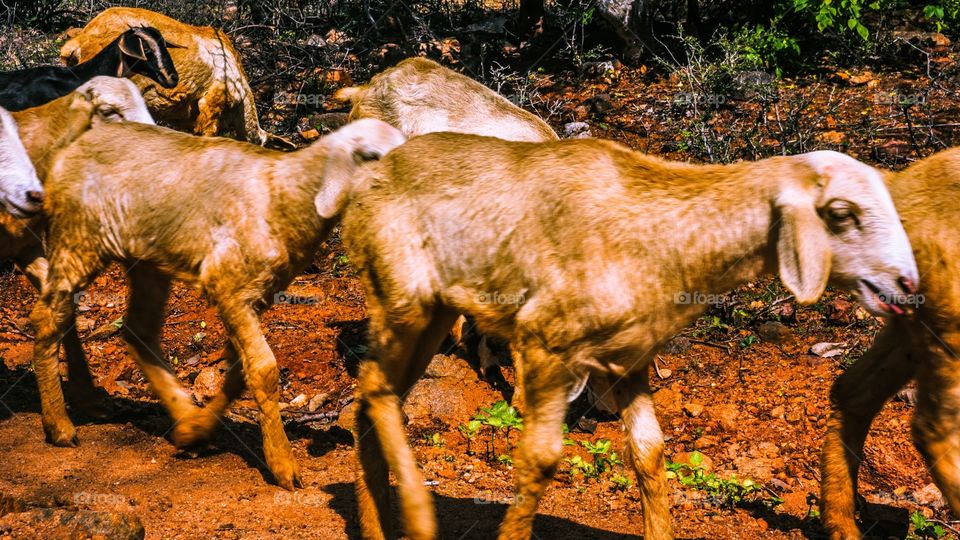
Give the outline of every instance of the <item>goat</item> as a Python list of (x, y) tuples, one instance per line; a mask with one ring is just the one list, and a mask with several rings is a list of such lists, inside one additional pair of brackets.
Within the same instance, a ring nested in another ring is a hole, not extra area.
[[(45, 178), (56, 154), (93, 126), (103, 122), (119, 122), (123, 121), (153, 124), (143, 99), (135, 85), (130, 80), (98, 76), (81, 86), (76, 91), (43, 105), (13, 114), (27, 153), (40, 178)], [(46, 276), (47, 264), (41, 241), (46, 226), (42, 215), (28, 220), (16, 219), (10, 215), (0, 214), (0, 259), (12, 259), (39, 291)], [(76, 394), (75, 406), (86, 414), (99, 415), (101, 411), (97, 407), (96, 393), (75, 329), (71, 327), (63, 338), (68, 363), (70, 387)]]
[(896, 174), (888, 174), (888, 186), (914, 250), (914, 255), (924, 281), (921, 294), (905, 299), (916, 305), (916, 316), (910, 319), (896, 319), (882, 329), (870, 350), (837, 379), (831, 391), (831, 412), (821, 458), (821, 499), (823, 523), (832, 539), (858, 539), (862, 536), (855, 522), (856, 481), (864, 444), (870, 425), (885, 403), (913, 378), (917, 381), (917, 404), (912, 424), (913, 438), (934, 480), (955, 514), (960, 513), (960, 364), (955, 351), (960, 350), (960, 293), (957, 287), (957, 266), (960, 262), (960, 240), (951, 223), (960, 185), (960, 147), (929, 157)]
[[(396, 129), (374, 119), (352, 123), (303, 150), (287, 154), (224, 138), (201, 138), (158, 127), (133, 124), (106, 124), (91, 130), (59, 154), (47, 180), (48, 247), (49, 268), (39, 301), (30, 316), (36, 330), (34, 365), (41, 394), (43, 427), (49, 441), (61, 447), (77, 444), (76, 430), (66, 414), (57, 366), (57, 344), (74, 320), (71, 298), (114, 260), (126, 265), (131, 292), (123, 330), (130, 351), (175, 422), (172, 438), (178, 447), (190, 446), (208, 437), (230, 403), (248, 384), (260, 408), (266, 463), (279, 485), (289, 490), (302, 484), (279, 413), (279, 370), (259, 326), (259, 315), (307, 264), (330, 231), (351, 187), (352, 177), (361, 159), (375, 159), (405, 141)], [(229, 335), (225, 354), (229, 368), (222, 392), (204, 408), (197, 408), (166, 365), (159, 341), (165, 303), (173, 278), (193, 283), (217, 307)], [(137, 153), (121, 152), (116, 148), (137, 148)]]
[(517, 495), (501, 528), (501, 539), (529, 538), (536, 508), (558, 462), (568, 396), (589, 376), (606, 384), (629, 432), (629, 447), (641, 490), (646, 539), (672, 538), (661, 433), (653, 411), (648, 370), (659, 348), (707, 307), (677, 299), (684, 292), (720, 293), (775, 270), (800, 303), (815, 302), (829, 282), (854, 290), (871, 313), (903, 313), (902, 307), (878, 297), (914, 291), (918, 275), (907, 239), (879, 172), (842, 154), (824, 152), (723, 166), (697, 166), (663, 161), (606, 141), (584, 139), (535, 144), (440, 132), (414, 138), (367, 169), (343, 215), (342, 236), (364, 282), (371, 323), (371, 357), (360, 366), (356, 443), (359, 464), (357, 488), (362, 534), (369, 539), (392, 536), (387, 470), (397, 475), (406, 535), (419, 540), (436, 535), (431, 501), (402, 430), (401, 397), (417, 382), (459, 312), (475, 317), (480, 331), (507, 339), (524, 360), (525, 424), (516, 467)]
[(86, 61), (72, 67), (44, 66), (0, 73), (0, 105), (12, 111), (19, 111), (41, 105), (68, 94), (96, 76), (108, 76), (123, 77), (133, 75), (141, 75), (169, 89), (177, 86), (179, 79), (177, 71), (167, 49), (176, 47), (167, 43), (156, 29), (148, 27), (136, 27), (115, 35), (102, 47), (87, 57)]
[[(537, 116), (515, 105), (499, 94), (478, 82), (426, 58), (414, 57), (403, 60), (395, 66), (373, 77), (368, 86), (340, 88), (334, 98), (353, 103), (348, 119), (373, 118), (384, 121), (399, 129), (408, 137), (443, 131), (490, 136), (512, 141), (543, 142), (560, 140), (552, 128)], [(480, 336), (477, 345), (481, 373), (486, 377), (491, 369), (498, 368), (498, 359), (491, 351), (487, 336)], [(457, 344), (468, 340), (466, 330), (470, 325), (463, 316), (455, 322), (452, 337)], [(522, 387), (518, 382), (511, 401), (518, 408), (524, 407)], [(523, 368), (519, 359), (511, 352), (517, 373)]]
[(288, 149), (295, 147), (291, 142), (268, 133), (260, 127), (254, 96), (247, 80), (239, 56), (227, 34), (215, 28), (193, 26), (145, 9), (116, 7), (104, 10), (63, 45), (60, 52), (62, 60), (69, 66), (93, 57), (108, 42), (131, 26), (146, 25), (156, 28), (167, 38), (183, 46), (170, 51), (179, 71), (180, 83), (174, 88), (158, 88), (149, 81), (135, 76), (134, 81), (140, 88), (154, 117), (174, 127), (200, 135), (210, 136), (231, 133), (239, 138), (262, 146), (267, 144)]
[(558, 140), (556, 133), (543, 121), (535, 115), (518, 107), (502, 96), (478, 82), (428, 59), (415, 57), (404, 60), (395, 66), (373, 77), (367, 86), (342, 88), (336, 92), (335, 98), (353, 103), (349, 119), (372, 118), (384, 121), (399, 129), (408, 137), (443, 131), (492, 136), (511, 141), (542, 142)]
[[(11, 217), (22, 219), (36, 215), (42, 208), (44, 192), (36, 171), (21, 140), (16, 120), (9, 111), (0, 107), (0, 205)], [(8, 217), (0, 213), (0, 218), (5, 219)]]

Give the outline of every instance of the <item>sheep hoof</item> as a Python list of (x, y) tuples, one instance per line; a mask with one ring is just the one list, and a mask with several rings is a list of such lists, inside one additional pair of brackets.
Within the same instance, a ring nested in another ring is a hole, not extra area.
[(199, 414), (182, 420), (177, 423), (172, 433), (173, 444), (180, 449), (189, 448), (207, 440), (211, 434), (213, 426), (216, 421), (216, 417), (208, 418), (203, 414)]
[(44, 426), (47, 441), (55, 446), (62, 447), (71, 447), (75, 448), (79, 446), (79, 439), (75, 428), (67, 421), (67, 425), (59, 427)]
[(289, 491), (294, 491), (299, 488), (303, 488), (304, 486), (300, 473), (298, 465), (295, 461), (291, 459), (285, 463), (272, 466), (271, 471), (275, 479), (278, 486)]

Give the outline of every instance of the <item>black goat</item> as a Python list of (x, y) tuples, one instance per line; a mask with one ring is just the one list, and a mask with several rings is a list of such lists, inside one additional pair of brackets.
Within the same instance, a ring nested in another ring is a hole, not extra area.
[(180, 46), (166, 43), (160, 32), (151, 27), (137, 27), (126, 31), (89, 61), (70, 67), (44, 66), (0, 73), (0, 106), (14, 112), (41, 105), (68, 94), (95, 76), (110, 76), (123, 77), (132, 74), (140, 74), (155, 81), (165, 88), (174, 88), (178, 84), (179, 76), (167, 49)]

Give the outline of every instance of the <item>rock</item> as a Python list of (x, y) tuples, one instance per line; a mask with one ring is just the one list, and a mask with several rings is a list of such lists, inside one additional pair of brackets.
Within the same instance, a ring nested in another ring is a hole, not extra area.
[(581, 122), (571, 122), (564, 125), (563, 132), (563, 138), (588, 138), (591, 136), (589, 123), (580, 121)]
[(843, 326), (849, 325), (855, 321), (855, 304), (843, 299), (835, 299), (826, 304), (826, 313), (828, 321), (832, 324)]
[(783, 501), (783, 510), (794, 516), (806, 517), (809, 507), (808, 501), (809, 493), (802, 491), (796, 491), (783, 494), (782, 497)]
[(308, 46), (320, 48), (326, 47), (327, 43), (325, 39), (321, 36), (316, 34), (311, 34), (304, 43)]
[(220, 392), (225, 376), (225, 372), (221, 363), (213, 366), (208, 366), (202, 369), (194, 381), (193, 388), (193, 395), (198, 402), (202, 403), (216, 395)]
[(680, 410), (682, 401), (682, 396), (677, 392), (669, 388), (661, 388), (654, 393), (653, 396), (654, 404), (656, 409), (665, 413), (674, 413)]
[(347, 124), (349, 120), (348, 113), (336, 112), (324, 113), (312, 115), (309, 119), (309, 125), (314, 126), (315, 129), (320, 131), (321, 134), (327, 134)]
[(681, 336), (676, 336), (666, 343), (662, 351), (665, 354), (674, 355), (678, 355), (688, 351), (691, 347), (691, 343), (688, 338)]
[(329, 400), (329, 394), (323, 393), (322, 394), (318, 394), (311, 398), (308, 404), (308, 411), (312, 413), (316, 411)]
[(340, 412), (340, 414), (337, 420), (337, 425), (341, 428), (352, 433), (354, 432), (356, 419), (357, 406), (357, 402), (353, 401), (343, 408)]
[(733, 404), (717, 404), (709, 407), (707, 410), (709, 417), (717, 421), (722, 429), (727, 431), (736, 432), (739, 426), (740, 412), (740, 408)]
[(305, 394), (300, 394), (292, 399), (289, 403), (291, 408), (301, 408), (307, 404), (307, 398)]
[(300, 131), (300, 135), (304, 140), (308, 141), (312, 141), (316, 140), (320, 138), (320, 132), (316, 129), (307, 129), (309, 130)]
[(770, 416), (774, 418), (783, 419), (785, 415), (785, 408), (782, 406), (777, 406), (770, 410)]
[(824, 358), (830, 358), (841, 355), (845, 352), (846, 343), (838, 343), (822, 342), (814, 345), (810, 348), (811, 353)]
[(944, 501), (941, 492), (934, 483), (931, 483), (918, 490), (913, 492), (912, 497), (919, 504), (925, 506), (929, 506), (935, 509), (938, 509), (944, 506)]
[(776, 306), (771, 310), (771, 314), (779, 320), (781, 321), (792, 322), (796, 320), (796, 306), (791, 302), (784, 302)]
[(115, 512), (72, 511), (49, 508), (8, 514), (0, 519), (0, 536), (8, 534), (11, 539), (46, 538), (115, 540), (139, 540), (145, 538), (145, 529), (139, 518), (133, 515)]
[(757, 330), (759, 337), (764, 341), (775, 344), (782, 344), (789, 340), (793, 337), (793, 332), (788, 326), (776, 321), (770, 321), (760, 325)]
[(598, 94), (584, 101), (590, 109), (592, 114), (597, 115), (602, 115), (613, 108), (612, 100), (610, 94)]
[(480, 404), (463, 399), (463, 388), (480, 382), (475, 372), (464, 362), (459, 359), (443, 355), (436, 355), (426, 371), (426, 376), (421, 379), (408, 394), (403, 410), (413, 426), (428, 426), (434, 418), (455, 425), (471, 418)]
[(684, 404), (683, 409), (690, 416), (694, 418), (700, 416), (703, 412), (705, 408), (702, 404), (694, 402), (691, 402)]
[(773, 476), (773, 470), (777, 465), (777, 461), (769, 459), (745, 456), (742, 455), (734, 459), (733, 463), (738, 473), (739, 479), (751, 479), (758, 482), (767, 483)]

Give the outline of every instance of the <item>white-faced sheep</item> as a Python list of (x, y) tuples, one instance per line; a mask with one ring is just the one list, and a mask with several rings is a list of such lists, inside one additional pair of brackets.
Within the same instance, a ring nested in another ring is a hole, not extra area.
[(36, 214), (41, 210), (43, 202), (43, 189), (35, 169), (22, 143), (17, 124), (10, 112), (0, 108), (0, 207), (15, 218), (27, 218)]
[(516, 461), (517, 494), (501, 528), (501, 539), (529, 538), (538, 503), (561, 457), (561, 428), (571, 391), (588, 376), (604, 381), (629, 433), (628, 446), (641, 491), (645, 539), (672, 538), (661, 432), (653, 410), (648, 369), (662, 344), (704, 312), (706, 306), (676, 301), (681, 293), (719, 294), (774, 271), (802, 304), (817, 300), (829, 281), (856, 292), (869, 311), (879, 314), (903, 311), (890, 298), (915, 291), (918, 275), (907, 238), (879, 172), (840, 153), (822, 152), (723, 166), (700, 166), (662, 161), (604, 140), (577, 140), (535, 144), (440, 132), (414, 138), (365, 170), (364, 185), (343, 214), (343, 238), (364, 282), (371, 321), (371, 358), (361, 364), (356, 434), (360, 469), (357, 480), (361, 531), (367, 539), (392, 536), (388, 471), (397, 475), (406, 535), (418, 539), (434, 537), (436, 529), (430, 497), (404, 435), (400, 406), (404, 395), (420, 377), (459, 312), (474, 316), (481, 331), (505, 338), (523, 356), (526, 402), (524, 430)]
[[(290, 490), (302, 482), (279, 414), (279, 368), (259, 326), (259, 315), (310, 261), (332, 227), (353, 185), (354, 175), (362, 160), (376, 159), (405, 141), (399, 131), (374, 119), (351, 123), (300, 152), (283, 153), (224, 138), (201, 138), (154, 126), (110, 123), (89, 131), (59, 155), (47, 179), (48, 246), (49, 271), (39, 301), (30, 317), (36, 330), (35, 370), (41, 393), (43, 427), (49, 440), (58, 445), (76, 445), (76, 429), (66, 414), (57, 365), (57, 344), (74, 319), (72, 297), (114, 260), (126, 266), (131, 292), (123, 332), (131, 353), (144, 372), (152, 389), (176, 421), (172, 433), (176, 446), (189, 446), (209, 436), (228, 405), (247, 385), (260, 408), (266, 463), (279, 485)], [(229, 337), (225, 354), (229, 368), (222, 393), (204, 408), (196, 407), (167, 364), (159, 342), (164, 306), (172, 279), (181, 279), (199, 288), (220, 313)]]
[(228, 35), (222, 31), (214, 28), (193, 26), (145, 9), (116, 7), (104, 10), (64, 44), (61, 50), (61, 58), (68, 66), (89, 60), (130, 27), (147, 26), (157, 29), (168, 42), (178, 45), (169, 51), (179, 74), (179, 83), (172, 89), (158, 87), (153, 81), (143, 77), (133, 77), (134, 82), (139, 86), (154, 117), (175, 127), (200, 135), (232, 134), (240, 139), (258, 144), (289, 148), (294, 147), (289, 141), (266, 132), (260, 126), (255, 100), (239, 57)]

